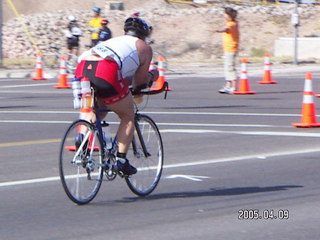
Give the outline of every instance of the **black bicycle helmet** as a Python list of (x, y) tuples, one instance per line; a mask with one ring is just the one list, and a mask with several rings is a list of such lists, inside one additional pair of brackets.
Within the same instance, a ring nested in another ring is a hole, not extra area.
[(140, 38), (144, 38), (149, 36), (152, 28), (147, 22), (140, 18), (136, 17), (132, 18), (132, 16), (125, 21), (124, 28), (125, 33), (128, 34), (136, 36)]

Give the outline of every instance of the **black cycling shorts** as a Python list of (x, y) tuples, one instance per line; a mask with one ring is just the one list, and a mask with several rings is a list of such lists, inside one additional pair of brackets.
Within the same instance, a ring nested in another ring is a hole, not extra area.
[(78, 49), (79, 47), (79, 39), (77, 38), (68, 38), (67, 41), (67, 48), (70, 50), (74, 49)]

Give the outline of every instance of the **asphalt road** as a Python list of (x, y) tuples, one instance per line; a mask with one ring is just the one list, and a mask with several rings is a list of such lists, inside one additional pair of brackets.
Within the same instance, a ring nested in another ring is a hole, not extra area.
[[(245, 240), (262, 239), (297, 239), (301, 240), (319, 239), (320, 191), (319, 156), (320, 128), (294, 128), (291, 123), (300, 122), (304, 81), (304, 73), (294, 72), (273, 77), (279, 84), (265, 85), (255, 83), (261, 79), (257, 76), (250, 78), (250, 88), (258, 93), (251, 95), (222, 95), (216, 92), (223, 83), (221, 76), (171, 75), (167, 77), (172, 90), (165, 101), (162, 95), (149, 97), (146, 108), (142, 111), (148, 113), (159, 125), (165, 146), (165, 168), (159, 185), (150, 196), (141, 199), (130, 192), (123, 179), (103, 183), (98, 195), (89, 205), (79, 206), (72, 203), (64, 193), (58, 175), (58, 153), (60, 140), (69, 124), (79, 116), (72, 108), (72, 94), (70, 89), (55, 89), (56, 80), (0, 79), (0, 240), (22, 240), (76, 240), (171, 239), (241, 239)], [(316, 94), (320, 85), (315, 76), (313, 87)], [(314, 98), (315, 104), (320, 106), (320, 98)], [(110, 115), (110, 121), (116, 121), (115, 117)]]

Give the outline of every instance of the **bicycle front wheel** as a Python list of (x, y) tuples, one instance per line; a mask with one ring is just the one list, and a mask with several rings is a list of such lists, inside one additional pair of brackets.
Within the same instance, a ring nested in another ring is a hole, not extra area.
[[(85, 204), (90, 202), (97, 194), (101, 185), (103, 176), (103, 146), (97, 134), (97, 131), (94, 130), (94, 125), (84, 120), (78, 120), (73, 122), (66, 132), (61, 144), (59, 164), (60, 178), (64, 189), (68, 197), (74, 202), (78, 204)], [(80, 132), (84, 134), (80, 136)]]
[(154, 121), (150, 117), (141, 114), (137, 114), (135, 121), (136, 129), (134, 135), (133, 141), (128, 151), (127, 156), (130, 161), (130, 163), (138, 169), (138, 171), (136, 174), (126, 177), (126, 181), (131, 191), (137, 195), (141, 196), (145, 196), (151, 193), (156, 187), (159, 183), (162, 171), (164, 155), (163, 150), (163, 145), (160, 133)]

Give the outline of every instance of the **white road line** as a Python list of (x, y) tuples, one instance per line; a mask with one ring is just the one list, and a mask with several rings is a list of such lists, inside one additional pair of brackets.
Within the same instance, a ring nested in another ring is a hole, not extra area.
[[(39, 95), (40, 94), (52, 94), (54, 90), (50, 91), (36, 90), (30, 90), (32, 91), (28, 90), (27, 93), (24, 89), (23, 91), (21, 90), (7, 90), (9, 89), (1, 90), (0, 88), (0, 93), (8, 94), (15, 93), (22, 93), (35, 94)], [(73, 94), (65, 91), (58, 91), (58, 92), (53, 93), (56, 95), (62, 94), (61, 95), (69, 94)]]
[(166, 129), (159, 131), (162, 133), (189, 133), (194, 134), (209, 133), (213, 133), (234, 134), (242, 135), (269, 136), (278, 136), (297, 137), (320, 137), (320, 133), (313, 133), (293, 132), (275, 132), (269, 131), (271, 132), (263, 131), (227, 131), (217, 130), (197, 129)]
[[(236, 134), (243, 135), (252, 135), (273, 136), (278, 136), (301, 137), (320, 137), (320, 133), (299, 132), (263, 131), (230, 131), (203, 129), (160, 129), (160, 133), (187, 133), (191, 134), (210, 133)], [(294, 128), (290, 126), (263, 125), (251, 124), (253, 125), (247, 124), (213, 124), (191, 123), (157, 123), (158, 126), (184, 126), (184, 127), (188, 126), (193, 127), (234, 127), (257, 128)], [(35, 124), (33, 123), (42, 124), (71, 124), (73, 121), (64, 121), (42, 120), (0, 120), (0, 123), (10, 123)], [(111, 122), (111, 121), (107, 123), (114, 125), (118, 124), (118, 122)]]
[(292, 128), (292, 126), (288, 126), (272, 125), (254, 124), (219, 124), (201, 123), (164, 123), (158, 122), (157, 125), (160, 126), (193, 126), (212, 127), (250, 127), (265, 128), (284, 127), (288, 127)]
[[(195, 123), (157, 123), (158, 126), (188, 126), (193, 127), (191, 126), (204, 127), (243, 127), (262, 128), (272, 128), (279, 127), (283, 128), (284, 127), (288, 127), (293, 128), (289, 126), (264, 125), (252, 124), (215, 124)], [(44, 120), (0, 120), (0, 123), (55, 123), (53, 124), (60, 123), (70, 123), (73, 121), (64, 121)], [(108, 121), (109, 124), (116, 124), (119, 122), (114, 122)]]
[(190, 175), (178, 174), (174, 174), (172, 175), (167, 176), (164, 178), (168, 179), (172, 179), (181, 178), (193, 181), (200, 182), (203, 180), (201, 179), (207, 179), (211, 177), (205, 176)]
[(31, 184), (35, 183), (48, 182), (60, 180), (60, 177), (49, 177), (45, 178), (39, 178), (35, 179), (23, 180), (13, 181), (0, 183), (0, 187), (13, 186), (20, 185)]
[[(244, 113), (216, 112), (144, 112), (144, 111), (140, 113), (159, 115), (207, 115), (236, 116), (251, 116), (272, 117), (293, 117), (302, 116), (299, 114), (283, 114), (263, 113)], [(47, 110), (41, 111), (13, 111), (1, 110), (0, 113), (8, 113), (12, 114), (17, 113), (24, 113), (28, 114), (33, 113), (38, 113), (43, 114), (41, 113), (56, 114), (60, 114), (79, 113), (75, 110), (76, 111), (45, 111)]]
[(143, 113), (150, 114), (155, 114), (174, 115), (217, 115), (236, 116), (251, 116), (276, 117), (291, 117), (302, 116), (299, 114), (283, 114), (265, 113), (236, 113), (218, 112), (145, 112)]
[(55, 124), (59, 124), (72, 123), (72, 121), (59, 121), (37, 120), (0, 120), (0, 123), (27, 123), (25, 124), (30, 123), (42, 123), (49, 124), (47, 123), (51, 124), (53, 123)]
[[(242, 161), (254, 159), (263, 159), (265, 162), (267, 158), (285, 156), (289, 155), (304, 154), (309, 153), (320, 152), (320, 148), (315, 148), (313, 149), (306, 149), (291, 151), (265, 153), (235, 157), (215, 159), (203, 160), (198, 160), (195, 162), (191, 162), (174, 164), (170, 164), (164, 165), (164, 168), (167, 169), (187, 167), (197, 166), (202, 165), (206, 165), (222, 163), (238, 161)], [(39, 183), (57, 181), (61, 178), (57, 176), (55, 177), (37, 178), (33, 179), (13, 181), (4, 182), (0, 183), (0, 187), (4, 187), (21, 185)]]
[(75, 110), (73, 111), (45, 111), (47, 110), (43, 111), (14, 111), (2, 110), (1, 109), (0, 114), (2, 113), (9, 114), (7, 113), (14, 114), (79, 114), (79, 112)]
[(41, 83), (37, 84), (26, 84), (18, 85), (14, 85), (0, 86), (0, 89), (14, 88), (25, 87), (30, 87), (41, 86), (54, 85), (54, 83)]

